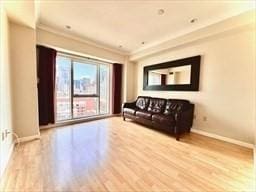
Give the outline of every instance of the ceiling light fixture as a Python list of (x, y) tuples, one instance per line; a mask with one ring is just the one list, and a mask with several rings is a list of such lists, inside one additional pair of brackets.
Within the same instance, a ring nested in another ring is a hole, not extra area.
[(140, 43), (143, 45), (146, 43), (144, 41)]
[(190, 23), (194, 23), (197, 22), (198, 19), (196, 18), (194, 18), (190, 20)]
[(67, 25), (64, 27), (69, 30), (71, 29), (71, 26)]
[(158, 11), (158, 15), (163, 15), (165, 12), (165, 10), (163, 9), (159, 9)]

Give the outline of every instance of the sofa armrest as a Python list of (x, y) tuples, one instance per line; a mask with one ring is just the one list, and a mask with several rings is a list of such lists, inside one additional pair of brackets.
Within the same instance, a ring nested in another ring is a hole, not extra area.
[(125, 102), (124, 104), (123, 102), (122, 108), (135, 108), (136, 106), (136, 102)]
[(192, 128), (193, 123), (194, 111), (194, 104), (189, 104), (189, 107), (187, 109), (175, 114), (176, 125), (175, 132), (177, 134), (179, 134), (181, 132), (188, 131), (189, 133), (191, 126)]

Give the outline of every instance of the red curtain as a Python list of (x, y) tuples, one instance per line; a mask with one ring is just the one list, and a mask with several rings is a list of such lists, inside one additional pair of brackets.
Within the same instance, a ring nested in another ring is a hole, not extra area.
[(122, 82), (122, 64), (113, 64), (113, 69), (112, 86), (112, 110), (113, 114), (120, 114), (121, 112), (121, 100)]
[(42, 46), (37, 46), (37, 61), (38, 83), (38, 94), (39, 116), (39, 124), (42, 125), (46, 125), (50, 123), (55, 123), (55, 91), (55, 76), (56, 58), (56, 54), (57, 54), (56, 50)]

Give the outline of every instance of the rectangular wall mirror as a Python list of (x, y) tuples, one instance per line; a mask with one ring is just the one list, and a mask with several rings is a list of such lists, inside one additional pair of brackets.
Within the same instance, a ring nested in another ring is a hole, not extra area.
[(153, 65), (144, 67), (144, 87), (143, 85), (144, 90), (149, 90), (182, 91), (198, 91), (199, 87), (200, 62), (200, 56), (196, 56), (183, 59), (172, 61), (167, 62)]

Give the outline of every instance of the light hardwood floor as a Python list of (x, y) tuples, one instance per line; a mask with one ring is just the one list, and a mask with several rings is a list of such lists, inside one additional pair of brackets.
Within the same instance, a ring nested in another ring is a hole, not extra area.
[(253, 155), (252, 150), (195, 134), (191, 133), (182, 138), (179, 142), (172, 137), (134, 123), (129, 121), (124, 121), (119, 117), (106, 119), (69, 126), (41, 131), (41, 140), (37, 140), (21, 144), (19, 148), (16, 149), (0, 187), (1, 191), (52, 191), (156, 191), (193, 191), (198, 192), (215, 191), (252, 191), (253, 175)]

